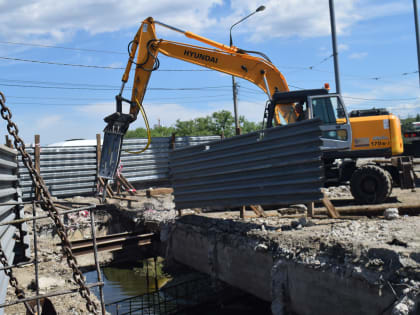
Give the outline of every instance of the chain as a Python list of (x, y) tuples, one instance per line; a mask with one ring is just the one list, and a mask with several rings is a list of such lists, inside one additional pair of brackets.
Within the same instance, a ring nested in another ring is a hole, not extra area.
[(62, 248), (68, 264), (73, 272), (73, 278), (80, 288), (79, 293), (86, 301), (87, 310), (92, 313), (97, 314), (98, 310), (97, 305), (91, 300), (89, 288), (85, 285), (85, 280), (82, 273), (78, 267), (76, 258), (74, 256), (71, 249), (71, 245), (67, 237), (65, 228), (60, 218), (58, 209), (55, 207), (50, 194), (42, 178), (38, 172), (34, 167), (31, 157), (26, 151), (24, 141), (18, 136), (18, 126), (11, 120), (12, 116), (9, 108), (5, 104), (5, 96), (0, 91), (0, 104), (1, 106), (0, 113), (3, 119), (7, 121), (7, 129), (10, 135), (13, 136), (15, 148), (20, 152), (24, 164), (28, 170), (32, 180), (39, 192), (42, 201), (41, 206), (49, 215), (52, 219), (54, 221), (58, 236), (60, 237)]
[[(4, 269), (5, 274), (9, 277), (9, 281), (10, 285), (14, 288), (15, 292), (15, 296), (16, 295), (18, 299), (23, 299), (25, 298), (25, 294), (23, 290), (19, 286), (18, 281), (16, 277), (14, 277), (13, 272), (11, 268), (6, 268), (7, 269)], [(8, 261), (0, 243), (0, 262), (4, 267), (8, 267), (9, 266)], [(35, 314), (35, 313), (31, 306), (26, 302), (24, 302), (24, 304), (27, 310), (30, 314)]]

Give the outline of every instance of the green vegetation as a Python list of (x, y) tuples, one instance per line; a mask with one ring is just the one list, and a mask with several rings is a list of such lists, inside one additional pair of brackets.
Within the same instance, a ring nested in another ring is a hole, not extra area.
[[(219, 135), (224, 134), (225, 137), (230, 137), (235, 135), (235, 129), (234, 118), (230, 112), (225, 110), (215, 112), (211, 115), (190, 120), (185, 121), (177, 120), (174, 126), (169, 127), (155, 126), (151, 129), (151, 137), (166, 137), (171, 136), (173, 132), (178, 136), (196, 136)], [(246, 118), (240, 115), (239, 120), (241, 129), (243, 134), (261, 129), (261, 124), (259, 123), (251, 122), (245, 119)], [(138, 129), (128, 131), (125, 137), (128, 138), (147, 138), (147, 132), (145, 128), (136, 128)]]

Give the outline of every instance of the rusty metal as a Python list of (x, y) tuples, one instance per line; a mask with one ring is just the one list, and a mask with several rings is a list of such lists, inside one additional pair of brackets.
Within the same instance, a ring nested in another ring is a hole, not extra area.
[[(104, 236), (96, 238), (97, 252), (108, 251), (114, 251), (122, 249), (128, 246), (143, 246), (152, 244), (153, 238), (155, 235), (154, 233), (142, 234), (135, 234), (126, 232), (128, 233), (121, 233), (109, 235)], [(90, 253), (94, 250), (94, 244), (92, 239), (85, 239), (71, 242), (72, 249), (74, 256), (82, 255)]]
[[(97, 278), (98, 282), (102, 282), (102, 278), (98, 257), (98, 253), (97, 248), (96, 237), (95, 224), (94, 211), (90, 211), (91, 227), (91, 232), (93, 244), (94, 254), (95, 263), (97, 274)], [(99, 286), (100, 299), (101, 303), (101, 307), (102, 315), (105, 315), (106, 311), (105, 309), (104, 302), (103, 287)]]
[[(39, 216), (35, 216), (29, 217), (24, 218), (0, 223), (0, 226), (14, 224), (18, 224), (23, 222), (32, 221), (39, 219), (49, 218), (51, 216), (47, 215), (43, 215)], [(74, 209), (63, 211), (60, 212), (59, 215), (62, 215), (70, 213), (79, 212), (83, 210), (91, 210), (91, 209), (96, 206), (94, 204), (93, 206), (85, 207)]]
[[(39, 294), (39, 279), (38, 250), (37, 238), (36, 223), (36, 210), (35, 201), (33, 201), (32, 206), (32, 213), (34, 218), (33, 225), (33, 237), (34, 255), (34, 259), (36, 263), (34, 264), (35, 278), (35, 283), (36, 293), (37, 297)], [(37, 299), (36, 302), (37, 310), (37, 314), (40, 314), (40, 308), (41, 308), (39, 299)]]
[[(9, 108), (5, 104), (5, 96), (0, 91), (0, 113), (3, 119), (7, 121), (7, 128), (8, 132), (14, 139), (15, 148), (19, 151), (22, 157), (22, 160), (28, 170), (32, 180), (39, 191), (40, 195), (40, 198), (43, 202), (41, 206), (43, 210), (47, 211), (49, 215), (54, 222), (56, 227), (57, 233), (60, 238), (63, 252), (66, 257), (68, 265), (73, 270), (73, 279), (78, 284), (80, 296), (86, 300), (86, 306), (88, 311), (97, 314), (97, 306), (90, 297), (90, 290), (86, 285), (83, 275), (78, 266), (72, 251), (70, 243), (67, 237), (66, 229), (59, 215), (59, 211), (54, 204), (51, 196), (42, 178), (39, 173), (35, 168), (32, 160), (30, 156), (26, 151), (26, 147), (24, 141), (19, 137), (18, 133), (19, 131), (17, 125), (11, 120), (12, 116)], [(17, 288), (17, 293), (21, 294)]]

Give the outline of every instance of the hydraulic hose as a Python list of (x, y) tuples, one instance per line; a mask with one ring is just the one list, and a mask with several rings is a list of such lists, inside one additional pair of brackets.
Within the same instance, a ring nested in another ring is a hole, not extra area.
[(126, 150), (124, 151), (130, 154), (140, 154), (147, 150), (150, 145), (151, 141), (151, 133), (148, 120), (144, 109), (137, 99), (136, 98), (136, 102), (142, 114), (145, 124), (147, 132), (147, 135), (148, 141), (146, 145), (142, 150), (138, 151), (130, 151)]

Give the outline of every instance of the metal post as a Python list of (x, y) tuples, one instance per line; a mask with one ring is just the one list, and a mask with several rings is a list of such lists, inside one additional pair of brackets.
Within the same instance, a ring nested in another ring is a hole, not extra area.
[(155, 273), (154, 271), (155, 275), (155, 292), (157, 292), (159, 290), (158, 285), (158, 280), (157, 276), (158, 278), (157, 271), (157, 258), (155, 255), (154, 260), (154, 269)]
[[(90, 209), (91, 229), (91, 233), (93, 242), (94, 256), (98, 282), (102, 282), (102, 278), (101, 273), (98, 257), (97, 245), (96, 240), (95, 222), (94, 215), (94, 209)], [(103, 288), (102, 284), (99, 288), (100, 297), (101, 305), (102, 315), (106, 314), (104, 301)]]
[[(36, 171), (40, 174), (40, 135), (35, 135), (35, 139), (34, 158), (34, 162)], [(35, 196), (36, 200), (40, 200), (40, 192), (37, 187), (36, 189), (35, 187)]]
[[(35, 275), (35, 279), (36, 295), (39, 296), (39, 280), (38, 259), (38, 254), (37, 241), (36, 220), (37, 219), (33, 219), (33, 230), (34, 254), (35, 264), (34, 262)], [(35, 202), (33, 199), (32, 206), (32, 211), (34, 218), (37, 218), (36, 217), (36, 211)], [(40, 300), (38, 299), (36, 300), (37, 304), (37, 314), (41, 314), (40, 311), (41, 310), (40, 305)]]
[(416, 38), (417, 48), (418, 66), (419, 82), (419, 86), (420, 84), (420, 43), (419, 32), (418, 13), (417, 4), (417, 0), (413, 0), (414, 14), (415, 22)]
[(146, 259), (146, 277), (147, 289), (147, 293), (149, 293), (149, 285), (150, 287), (149, 280), (149, 274), (148, 263), (148, 259)]
[(341, 89), (339, 73), (338, 53), (337, 49), (336, 32), (335, 19), (334, 4), (334, 0), (329, 0), (330, 20), (331, 25), (332, 41), (333, 50), (334, 64), (335, 77), (336, 93), (340, 94), (341, 93)]
[(170, 147), (173, 151), (174, 150), (176, 146), (176, 134), (174, 131), (171, 136), (171, 140)]

